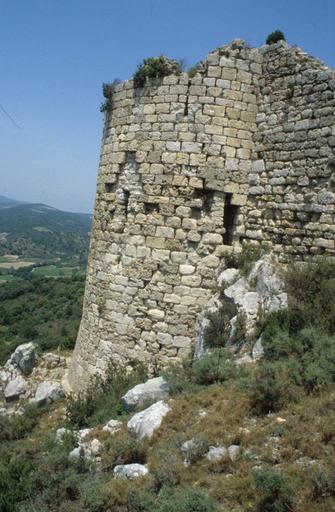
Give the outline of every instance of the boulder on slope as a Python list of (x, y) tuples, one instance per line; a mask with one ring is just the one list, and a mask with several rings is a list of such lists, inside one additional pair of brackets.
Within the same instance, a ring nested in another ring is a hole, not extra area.
[(168, 385), (163, 377), (157, 377), (148, 380), (144, 383), (139, 384), (134, 387), (127, 392), (121, 399), (124, 407), (126, 411), (130, 411), (145, 405), (149, 405), (151, 403), (168, 398)]

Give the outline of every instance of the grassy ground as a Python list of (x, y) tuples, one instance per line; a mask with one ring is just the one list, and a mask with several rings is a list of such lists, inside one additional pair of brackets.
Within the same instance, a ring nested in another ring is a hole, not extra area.
[[(323, 262), (312, 267), (295, 268), (288, 274), (289, 309), (261, 319), (260, 323), (265, 351), (265, 359), (246, 369), (231, 363), (229, 352), (220, 347), (214, 348), (212, 353), (196, 361), (185, 361), (184, 366), (172, 368), (164, 374), (170, 385), (170, 411), (150, 441), (137, 439), (127, 432), (126, 425), (130, 415), (123, 412), (120, 399), (127, 389), (145, 378), (141, 367), (129, 376), (120, 368), (112, 368), (105, 382), (97, 381), (86, 396), (69, 399), (66, 404), (66, 419), (60, 406), (39, 416), (33, 411), (3, 423), (0, 428), (0, 508), (2, 512), (242, 512), (335, 512), (335, 365), (334, 288), (335, 265)], [(82, 460), (76, 462), (69, 459), (68, 454), (75, 444), (71, 434), (60, 444), (55, 442), (54, 430), (62, 425), (74, 430), (86, 426), (95, 428), (93, 434), (104, 443), (100, 468)], [(148, 464), (150, 475), (134, 482), (113, 478), (113, 467), (134, 462)], [(227, 456), (218, 462), (209, 462), (205, 456), (209, 446), (232, 445), (240, 446), (240, 452), (234, 462)], [(110, 418), (120, 418), (125, 427), (113, 436), (101, 431), (101, 426)], [(184, 463), (181, 445), (191, 438), (195, 443), (187, 454), (188, 464)]]
[(47, 266), (37, 267), (32, 270), (33, 276), (56, 277), (67, 277), (72, 276), (80, 271), (79, 267), (62, 266), (50, 265), (45, 265)]

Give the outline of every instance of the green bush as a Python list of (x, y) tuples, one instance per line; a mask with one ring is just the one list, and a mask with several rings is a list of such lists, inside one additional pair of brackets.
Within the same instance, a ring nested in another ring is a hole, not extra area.
[(105, 470), (110, 470), (116, 466), (121, 464), (142, 463), (142, 464), (146, 463), (148, 446), (147, 445), (147, 439), (141, 440), (135, 437), (126, 435), (121, 437), (120, 436), (107, 440), (105, 444), (106, 450), (103, 457), (103, 465)]
[(159, 506), (152, 511), (154, 512), (215, 512), (219, 510), (218, 504), (215, 500), (204, 493), (203, 491), (191, 488), (186, 488), (174, 491), (170, 489), (166, 489), (159, 495)]
[(242, 246), (242, 251), (239, 253), (226, 254), (225, 259), (225, 263), (228, 268), (235, 268), (239, 269), (242, 276), (247, 276), (251, 270), (255, 262), (262, 256), (263, 252), (260, 246), (255, 246), (250, 243), (246, 242)]
[(182, 451), (185, 459), (188, 463), (193, 464), (197, 462), (203, 458), (209, 448), (209, 443), (207, 438), (203, 436), (200, 437), (192, 438), (192, 442), (190, 442), (188, 448)]
[(164, 487), (173, 487), (179, 484), (182, 465), (180, 454), (176, 447), (171, 443), (159, 448), (156, 454), (154, 464), (150, 466), (150, 471), (153, 477), (154, 483), (154, 487), (157, 492)]
[(235, 377), (238, 373), (238, 369), (233, 361), (229, 358), (228, 353), (219, 349), (217, 349), (212, 352), (201, 357), (195, 360), (193, 366), (193, 374), (195, 382), (202, 385), (209, 385), (215, 383), (221, 383)]
[(311, 468), (310, 474), (310, 478), (312, 483), (313, 489), (313, 498), (316, 500), (320, 500), (331, 496), (335, 496), (335, 472), (334, 468), (329, 469), (321, 467), (317, 465)]
[(142, 63), (138, 67), (133, 77), (134, 83), (135, 88), (143, 87), (145, 84), (147, 78), (162, 78), (169, 75), (174, 74), (178, 74), (181, 72), (181, 68), (180, 63), (169, 59), (163, 55), (157, 57), (152, 57), (144, 59)]
[(94, 479), (86, 483), (82, 490), (83, 497), (84, 501), (85, 509), (88, 512), (105, 512), (105, 502), (103, 494), (102, 489), (103, 480)]
[(266, 40), (266, 44), (270, 45), (278, 42), (282, 40), (286, 41), (284, 34), (281, 30), (276, 30), (268, 35)]
[(258, 512), (290, 512), (293, 510), (294, 500), (294, 490), (292, 485), (284, 474), (278, 471), (266, 469), (258, 469), (253, 471), (253, 476), (257, 491), (261, 492), (261, 498), (258, 507)]
[(208, 348), (221, 347), (225, 347), (229, 341), (231, 330), (230, 321), (236, 314), (236, 307), (233, 301), (223, 296), (223, 299), (222, 305), (215, 311), (211, 312), (210, 310), (206, 315), (207, 324), (204, 329), (203, 338), (204, 346)]
[(108, 370), (104, 379), (96, 378), (89, 387), (86, 393), (79, 394), (78, 396), (70, 396), (67, 400), (67, 424), (74, 427), (94, 426), (116, 417), (124, 413), (121, 398), (127, 391), (137, 384), (147, 380), (147, 370), (141, 365), (136, 366), (132, 372), (128, 373), (123, 369), (112, 364)]
[(26, 404), (23, 409), (23, 413), (10, 416), (0, 414), (0, 443), (16, 440), (20, 439), (24, 437), (28, 434), (32, 432), (38, 421), (38, 419), (41, 415), (44, 410), (34, 404)]
[(270, 363), (263, 363), (257, 370), (252, 381), (251, 386), (250, 399), (251, 397), (251, 406), (256, 414), (267, 414), (267, 413), (279, 410), (282, 404), (283, 394), (282, 386), (279, 373), (277, 367)]
[(308, 264), (297, 264), (292, 266), (288, 272), (286, 280), (289, 300), (289, 309), (294, 319), (295, 323), (292, 327), (296, 330), (308, 327), (312, 327), (316, 328), (321, 332), (332, 335), (335, 334), (335, 261), (321, 258), (315, 262)]
[(176, 364), (172, 366), (163, 372), (163, 375), (168, 384), (170, 396), (175, 396), (181, 393), (186, 392), (197, 392), (200, 387), (195, 381), (193, 371), (193, 361), (190, 357), (183, 360), (181, 365)]

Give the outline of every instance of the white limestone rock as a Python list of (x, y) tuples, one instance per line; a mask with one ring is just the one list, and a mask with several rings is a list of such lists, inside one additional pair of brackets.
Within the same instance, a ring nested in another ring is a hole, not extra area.
[(64, 392), (62, 387), (59, 383), (47, 381), (45, 381), (38, 385), (33, 401), (38, 405), (45, 405), (55, 401), (63, 397), (64, 397)]
[(239, 270), (234, 268), (228, 268), (219, 274), (218, 278), (218, 282), (219, 286), (221, 286), (225, 283), (229, 285), (233, 283), (237, 278), (239, 274)]
[(79, 443), (83, 443), (87, 436), (91, 433), (93, 429), (91, 428), (84, 428), (86, 429), (82, 429), (77, 432), (77, 438)]
[(69, 429), (62, 427), (58, 429), (57, 428), (55, 435), (56, 442), (62, 443), (63, 441), (64, 436), (69, 435), (73, 432)]
[(232, 462), (236, 461), (239, 456), (240, 452), (240, 446), (238, 445), (230, 445), (228, 448), (228, 455)]
[(228, 452), (228, 450), (223, 446), (217, 446), (219, 447), (213, 446), (212, 445), (206, 455), (207, 459), (212, 462), (216, 462), (221, 460), (227, 456)]
[(115, 466), (114, 470), (113, 471), (115, 477), (127, 479), (132, 480), (141, 477), (146, 476), (149, 472), (148, 468), (144, 465), (136, 463), (131, 463), (133, 464), (119, 465)]
[(24, 375), (29, 375), (34, 367), (36, 360), (36, 350), (35, 345), (31, 342), (19, 345), (11, 356), (10, 362), (13, 366), (18, 368)]
[(270, 255), (266, 255), (257, 261), (250, 273), (248, 279), (249, 282), (256, 281), (256, 292), (258, 293), (261, 307), (267, 313), (283, 309), (287, 307), (287, 294), (285, 291), (285, 285), (283, 281), (276, 270), (275, 264), (272, 260)]
[(252, 355), (253, 359), (258, 360), (264, 357), (264, 348), (263, 346), (261, 336), (256, 342), (252, 350)]
[(146, 409), (134, 415), (130, 420), (127, 425), (129, 432), (135, 434), (138, 438), (142, 439), (146, 437), (151, 438), (155, 430), (159, 428), (164, 417), (170, 410), (169, 406), (161, 400), (152, 405)]
[(102, 429), (102, 431), (110, 433), (112, 435), (121, 430), (123, 423), (120, 421), (111, 419)]
[(102, 451), (103, 447), (102, 443), (97, 439), (95, 437), (89, 444), (88, 448), (89, 448), (90, 453), (96, 457), (100, 455)]
[(28, 388), (26, 381), (20, 376), (19, 376), (14, 379), (8, 382), (8, 383), (5, 388), (4, 393), (5, 398), (7, 401), (16, 400), (18, 399), (27, 392)]
[(168, 396), (168, 385), (163, 377), (157, 377), (148, 380), (144, 383), (137, 385), (126, 393), (121, 399), (124, 407), (126, 411), (130, 411), (147, 404), (166, 399)]

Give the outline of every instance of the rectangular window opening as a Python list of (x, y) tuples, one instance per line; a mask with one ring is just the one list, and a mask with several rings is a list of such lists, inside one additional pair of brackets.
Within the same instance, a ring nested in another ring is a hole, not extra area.
[(209, 214), (211, 213), (213, 201), (214, 199), (214, 191), (212, 190), (208, 190), (204, 189), (202, 192), (203, 204), (203, 209), (204, 213)]
[(158, 213), (159, 209), (159, 204), (157, 203), (145, 203), (144, 205), (145, 213), (147, 214)]
[(225, 193), (224, 217), (224, 224), (225, 232), (223, 237), (223, 241), (224, 245), (232, 245), (234, 238), (234, 233), (235, 229), (239, 210), (239, 206), (232, 205), (231, 203), (232, 197), (232, 193)]
[(201, 217), (201, 209), (199, 208), (192, 207), (191, 210), (191, 218), (196, 219), (200, 219)]
[(106, 193), (110, 193), (114, 192), (114, 185), (115, 185), (114, 183), (110, 183), (106, 182), (105, 185), (105, 191)]

